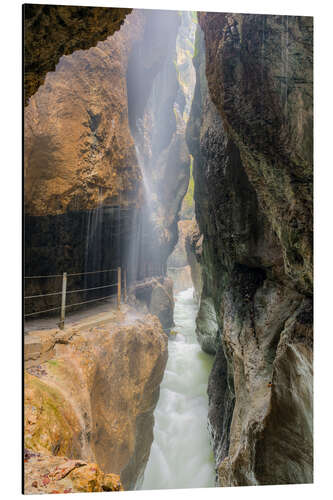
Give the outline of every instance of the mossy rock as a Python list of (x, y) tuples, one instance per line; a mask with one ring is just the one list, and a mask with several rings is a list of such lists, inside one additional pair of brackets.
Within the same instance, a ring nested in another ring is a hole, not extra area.
[(52, 453), (53, 455), (66, 456), (71, 456), (79, 450), (78, 438), (81, 428), (74, 410), (61, 393), (60, 391), (41, 380), (38, 377), (25, 373), (25, 407), (24, 418), (25, 440), (25, 447), (35, 451)]

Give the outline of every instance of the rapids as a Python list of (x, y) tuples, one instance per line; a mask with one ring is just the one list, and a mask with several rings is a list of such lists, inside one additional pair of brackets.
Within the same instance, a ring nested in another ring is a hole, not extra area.
[(178, 293), (175, 297), (175, 309), (174, 314), (176, 337), (169, 340), (169, 357), (160, 390), (160, 397), (154, 413), (155, 418), (154, 437), (149, 460), (145, 472), (141, 490), (159, 489), (213, 487), (215, 479), (214, 462), (207, 427), (208, 399), (206, 393), (209, 373), (214, 359), (202, 351), (196, 339), (195, 332), (195, 320), (197, 312), (197, 306), (193, 298), (193, 288)]

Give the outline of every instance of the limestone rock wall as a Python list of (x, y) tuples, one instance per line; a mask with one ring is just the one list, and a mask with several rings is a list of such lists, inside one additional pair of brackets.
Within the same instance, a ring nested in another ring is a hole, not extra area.
[(285, 272), (303, 293), (312, 293), (312, 229), (313, 101), (313, 22), (312, 17), (220, 14), (200, 13), (199, 22), (205, 34), (206, 46), (206, 71), (210, 95), (219, 112), (230, 135), (237, 145), (247, 176), (256, 192), (260, 206), (281, 243)]
[[(205, 349), (213, 347), (216, 355), (208, 386), (210, 431), (213, 439), (218, 481), (221, 486), (312, 482), (312, 276), (311, 272), (312, 204), (312, 18), (198, 13), (200, 27), (197, 32), (195, 65), (197, 74), (195, 94), (187, 131), (187, 141), (194, 160), (195, 198), (196, 216), (203, 240), (201, 258), (203, 285), (198, 321), (199, 339)], [(210, 315), (212, 309), (216, 316), (216, 328), (211, 328)]]
[(144, 16), (138, 11), (129, 16), (120, 30), (96, 47), (83, 51), (77, 51), (71, 55), (62, 57), (55, 72), (48, 73), (45, 83), (31, 99), (25, 110), (24, 152), (25, 180), (25, 212), (31, 216), (40, 216), (62, 214), (67, 211), (79, 211), (93, 209), (101, 204), (125, 206), (132, 203), (140, 205), (140, 190), (141, 174), (137, 162), (134, 144), (129, 128), (126, 77), (128, 59), (134, 44), (143, 36), (144, 24)]
[(138, 283), (132, 285), (129, 290), (129, 302), (133, 305), (141, 310), (142, 309), (158, 317), (164, 330), (168, 333), (174, 325), (173, 316), (174, 309), (173, 286), (173, 282), (170, 278), (160, 277), (154, 277), (152, 278), (148, 278)]
[[(155, 274), (160, 272), (177, 239), (177, 216), (188, 182), (189, 157), (184, 138), (184, 126), (177, 128), (174, 107), (181, 93), (174, 61), (180, 18), (177, 12), (140, 10), (129, 13), (118, 31), (88, 50), (77, 50), (73, 54), (61, 57), (55, 71), (47, 74), (45, 82), (31, 98), (25, 109), (24, 165), (25, 177), (25, 275), (30, 276), (113, 269), (119, 265), (124, 268), (132, 265), (140, 270), (133, 279), (140, 279), (148, 264), (152, 264)], [(141, 211), (144, 203), (143, 172), (135, 145), (138, 134), (153, 154), (150, 160), (150, 176), (158, 179), (158, 190), (155, 194), (154, 221), (148, 221), (145, 211)], [(37, 295), (54, 292), (60, 289), (58, 280), (26, 280), (25, 296)], [(102, 286), (115, 281), (115, 276), (101, 275), (87, 281), (84, 277), (71, 278), (70, 289), (77, 289)], [(59, 306), (59, 297), (55, 295), (26, 301), (27, 314)], [(72, 304), (96, 297), (71, 294), (68, 298)], [(136, 130), (145, 115), (144, 138)], [(37, 29), (31, 18), (31, 24), (27, 24), (27, 34)], [(36, 17), (42, 21), (45, 12), (37, 9)], [(157, 258), (152, 258), (151, 249), (155, 241)], [(60, 36), (62, 32), (61, 16), (57, 16)], [(72, 19), (71, 9), (65, 9), (68, 21)], [(94, 20), (98, 25), (98, 8)], [(157, 119), (164, 125), (155, 127)], [(48, 14), (52, 17), (55, 11), (51, 9)], [(166, 119), (159, 120), (160, 112)], [(145, 226), (139, 235), (138, 229)]]
[(153, 436), (153, 412), (158, 399), (159, 389), (167, 359), (167, 339), (157, 318), (149, 316), (125, 325), (119, 312), (112, 322), (89, 330), (68, 329), (64, 332), (52, 331), (31, 332), (25, 339), (27, 346), (25, 353), (25, 448), (44, 455), (83, 460), (87, 463), (97, 463), (103, 474), (118, 474), (125, 489), (132, 489), (139, 483), (148, 459)]
[(133, 9), (105, 8), (96, 8), (69, 6), (27, 4), (23, 6), (24, 36), (24, 62), (25, 68), (24, 81), (25, 105), (29, 99), (43, 83), (47, 72), (54, 71), (61, 56), (70, 54), (74, 51), (80, 49), (88, 49), (109, 36), (119, 29), (125, 17)]

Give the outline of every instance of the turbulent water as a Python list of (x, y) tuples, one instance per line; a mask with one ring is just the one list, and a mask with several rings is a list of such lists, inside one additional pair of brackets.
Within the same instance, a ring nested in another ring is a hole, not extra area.
[(195, 336), (195, 319), (197, 311), (197, 307), (193, 299), (193, 288), (176, 294), (176, 299), (174, 316), (177, 334), (175, 340), (169, 340), (169, 357), (161, 389), (160, 398), (155, 411), (154, 439), (143, 482), (142, 489), (196, 488), (214, 486), (215, 477), (212, 451), (209, 442), (207, 427), (208, 400), (206, 394), (208, 377), (213, 361), (212, 357), (202, 352)]

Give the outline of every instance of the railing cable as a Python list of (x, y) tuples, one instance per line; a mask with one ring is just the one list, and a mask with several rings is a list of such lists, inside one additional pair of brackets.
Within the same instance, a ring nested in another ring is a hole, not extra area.
[[(113, 284), (105, 285), (97, 287), (87, 288), (83, 289), (71, 290), (67, 290), (66, 293), (67, 294), (71, 293), (87, 291), (94, 290), (111, 287), (117, 286), (117, 282)], [(41, 297), (54, 295), (58, 295), (62, 294), (62, 291), (58, 292), (56, 292), (45, 294), (36, 295), (24, 297), (24, 299), (28, 299)]]
[[(76, 276), (90, 274), (104, 273), (108, 272), (117, 271), (117, 267), (113, 269), (104, 270), (85, 272), (75, 273), (71, 273), (67, 275), (67, 277), (72, 276)], [(50, 278), (61, 277), (64, 275), (62, 274), (59, 274), (55, 275), (51, 275), (31, 276), (25, 276), (24, 279), (31, 279)]]

